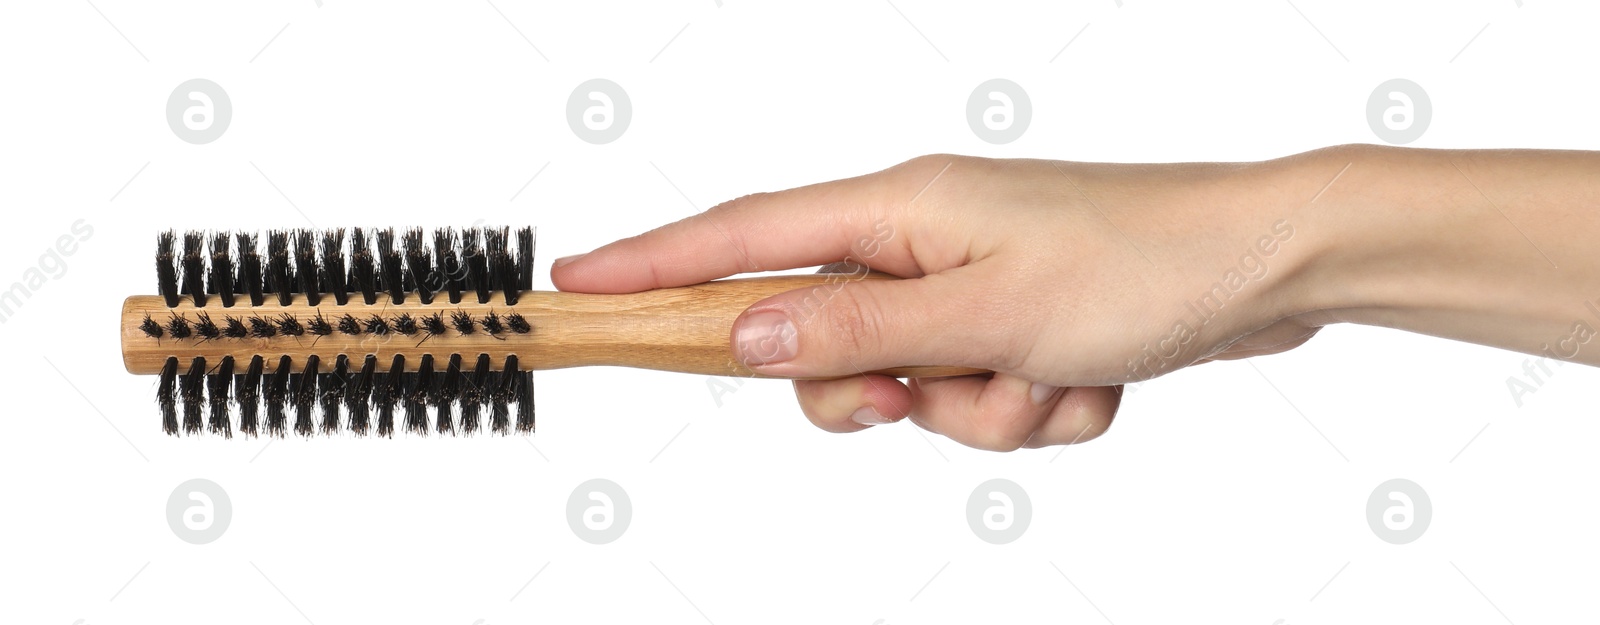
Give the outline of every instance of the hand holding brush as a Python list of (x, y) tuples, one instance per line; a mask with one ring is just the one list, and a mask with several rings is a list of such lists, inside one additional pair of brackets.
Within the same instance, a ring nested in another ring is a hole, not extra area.
[[(130, 372), (160, 375), (157, 392), (166, 431), (267, 434), (532, 431), (533, 369), (588, 365), (619, 365), (703, 374), (793, 378), (803, 412), (822, 429), (844, 433), (904, 419), (973, 447), (1001, 450), (1083, 442), (1105, 433), (1120, 403), (1122, 387), (1200, 363), (1278, 353), (1304, 344), (1323, 326), (1343, 322), (1385, 326), (1514, 350), (1550, 359), (1600, 365), (1600, 349), (1589, 344), (1600, 321), (1600, 258), (1589, 243), (1600, 229), (1600, 152), (1462, 151), (1344, 146), (1258, 163), (1111, 164), (928, 156), (871, 175), (736, 199), (688, 219), (554, 263), (552, 279), (561, 292), (532, 291), (532, 230), (409, 230), (345, 231), (269, 233), (264, 255), (251, 234), (166, 234), (157, 242), (158, 295), (130, 297), (122, 310), (124, 360)], [(737, 274), (841, 263), (854, 267), (844, 273), (720, 280)]]

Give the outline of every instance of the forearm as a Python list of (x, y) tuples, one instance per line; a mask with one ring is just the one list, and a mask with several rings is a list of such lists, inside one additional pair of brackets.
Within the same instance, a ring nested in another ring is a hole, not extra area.
[(1348, 145), (1290, 159), (1303, 174), (1302, 187), (1348, 164), (1348, 168), (1297, 220), (1315, 244), (1295, 282), (1309, 323), (1350, 322), (1396, 328), (1600, 366), (1600, 341), (1592, 341), (1600, 320), (1600, 152), (1517, 150), (1424, 150)]

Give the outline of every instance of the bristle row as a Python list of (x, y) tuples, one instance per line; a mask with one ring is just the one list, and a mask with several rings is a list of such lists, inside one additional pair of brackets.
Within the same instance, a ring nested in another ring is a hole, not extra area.
[(532, 289), (532, 264), (535, 242), (532, 228), (496, 228), (436, 229), (430, 238), (422, 228), (406, 230), (399, 238), (391, 227), (370, 233), (360, 228), (352, 229), (348, 248), (345, 243), (345, 229), (269, 231), (264, 255), (255, 234), (190, 231), (181, 236), (171, 230), (158, 234), (156, 255), (158, 288), (168, 307), (176, 307), (185, 296), (200, 308), (213, 298), (232, 308), (238, 295), (249, 296), (250, 305), (261, 305), (268, 295), (285, 306), (299, 293), (312, 305), (345, 305), (358, 293), (365, 304), (375, 304), (379, 293), (386, 294), (395, 305), (415, 298), (426, 305), (441, 295), (458, 304), (466, 292), (475, 293), (478, 303), (488, 303), (496, 291), (508, 306), (516, 303), (521, 293)]
[[(484, 429), (499, 435), (534, 432), (533, 372), (520, 369), (516, 356), (508, 356), (500, 371), (492, 371), (488, 354), (477, 354), (474, 368), (466, 368), (461, 354), (452, 354), (444, 362), (424, 355), (416, 372), (404, 372), (405, 358), (396, 354), (388, 372), (376, 372), (377, 357), (368, 355), (359, 366), (341, 355), (331, 366), (311, 356), (297, 368), (287, 355), (272, 363), (255, 356), (240, 375), (232, 357), (225, 357), (211, 369), (203, 357), (184, 363), (169, 357), (158, 381), (157, 400), (163, 415), (163, 428), (168, 434), (192, 436), (206, 432), (231, 438), (235, 430), (250, 438), (263, 432), (279, 439), (290, 433), (308, 437), (316, 433), (393, 436), (398, 428), (413, 436), (474, 434)], [(480, 427), (479, 415), (488, 411), (488, 427)], [(403, 423), (396, 424), (396, 414), (403, 416)], [(237, 428), (232, 412), (238, 412)], [(257, 417), (265, 412), (265, 424)]]
[(520, 313), (512, 312), (503, 315), (493, 311), (476, 316), (461, 310), (450, 311), (448, 319), (443, 311), (418, 317), (408, 313), (357, 316), (346, 314), (330, 319), (319, 311), (314, 316), (298, 316), (287, 313), (237, 316), (223, 315), (219, 321), (203, 310), (192, 314), (170, 313), (165, 320), (157, 320), (147, 315), (135, 327), (147, 337), (158, 340), (168, 337), (199, 342), (217, 339), (269, 339), (279, 335), (289, 337), (343, 335), (356, 336), (366, 334), (381, 336), (393, 334), (428, 338), (472, 335), (480, 331), (503, 341), (508, 334), (528, 334), (534, 331), (532, 324)]

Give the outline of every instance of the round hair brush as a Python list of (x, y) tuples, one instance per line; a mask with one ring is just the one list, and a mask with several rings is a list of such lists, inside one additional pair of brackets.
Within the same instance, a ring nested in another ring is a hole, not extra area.
[[(348, 432), (391, 436), (398, 426), (416, 434), (534, 431), (533, 370), (593, 365), (623, 366), (709, 375), (756, 376), (733, 357), (732, 322), (752, 303), (784, 291), (811, 287), (820, 307), (846, 281), (888, 277), (865, 272), (731, 279), (631, 294), (601, 295), (531, 290), (534, 235), (531, 228), (437, 229), (430, 234), (421, 229), (368, 231), (339, 229), (268, 232), (264, 255), (254, 234), (188, 232), (180, 238), (172, 231), (158, 235), (156, 260), (159, 295), (129, 296), (122, 307), (122, 356), (129, 373), (159, 375), (157, 399), (166, 433), (219, 434), (274, 435)], [(901, 377), (967, 374), (975, 370), (951, 367), (908, 367), (874, 372)]]

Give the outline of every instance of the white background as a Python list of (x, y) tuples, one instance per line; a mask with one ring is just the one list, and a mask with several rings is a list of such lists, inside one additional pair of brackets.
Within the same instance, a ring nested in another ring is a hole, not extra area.
[[(999, 454), (973, 451), (901, 424), (841, 437), (812, 429), (782, 382), (752, 381), (717, 401), (703, 377), (614, 368), (539, 372), (536, 437), (261, 440), (163, 436), (149, 378), (125, 374), (118, 355), (117, 312), (123, 296), (153, 293), (152, 243), (157, 229), (500, 223), (539, 226), (538, 288), (548, 288), (548, 261), (687, 216), (734, 196), (858, 174), (928, 152), (1114, 161), (1253, 160), (1339, 143), (1378, 141), (1365, 120), (1368, 94), (1387, 78), (1411, 78), (1431, 94), (1434, 119), (1416, 146), (1595, 148), (1596, 6), (1579, 2), (1091, 1), (1057, 3), (803, 2), (350, 3), (341, 0), (244, 3), (12, 2), (1, 8), (0, 200), (6, 213), (0, 287), (19, 279), (78, 218), (95, 233), (0, 330), (8, 407), (0, 447), (5, 536), (0, 539), (0, 621), (39, 623), (515, 623), (542, 622), (1116, 623), (1562, 622), (1594, 618), (1596, 535), (1596, 370), (1568, 364), (1517, 406), (1506, 379), (1521, 376), (1526, 356), (1379, 329), (1336, 326), (1290, 354), (1186, 370), (1145, 384), (1128, 397), (1110, 435), (1082, 447)], [(600, 76), (623, 85), (634, 105), (632, 125), (616, 143), (591, 146), (568, 130), (564, 105), (576, 84)], [(1033, 123), (1017, 142), (995, 147), (967, 127), (965, 101), (976, 84), (998, 76), (1022, 84), (1033, 100)], [(618, 542), (591, 546), (566, 526), (566, 502), (575, 485), (599, 476), (621, 483), (633, 501), (634, 520)], [(232, 97), (233, 123), (214, 144), (185, 144), (166, 126), (165, 102), (176, 85), (193, 77), (214, 80)], [(1417, 542), (1391, 546), (1367, 528), (1366, 500), (1377, 484), (1397, 476), (1418, 482), (1433, 500), (1433, 523)], [(1024, 486), (1035, 508), (1021, 540), (999, 547), (976, 539), (964, 506), (975, 485), (999, 476)], [(175, 486), (194, 477), (220, 483), (234, 504), (231, 525), (217, 542), (192, 546), (168, 528), (164, 507)]]

